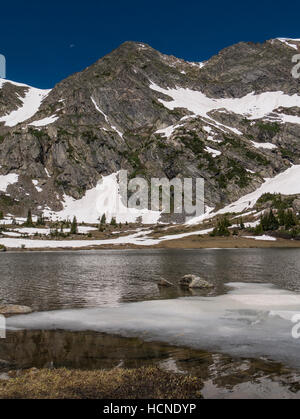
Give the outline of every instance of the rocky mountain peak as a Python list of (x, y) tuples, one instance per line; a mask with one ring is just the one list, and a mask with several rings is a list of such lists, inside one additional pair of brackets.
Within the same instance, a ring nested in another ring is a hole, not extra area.
[[(300, 159), (299, 128), (300, 119), (299, 80), (291, 77), (292, 59), (300, 42), (283, 39), (273, 39), (260, 44), (242, 42), (224, 49), (204, 63), (194, 63), (160, 53), (148, 45), (140, 42), (126, 42), (81, 72), (72, 75), (59, 83), (49, 92), (5, 81), (0, 84), (0, 176), (4, 176), (0, 208), (11, 213), (23, 214), (30, 207), (35, 213), (47, 209), (55, 211), (63, 208), (66, 195), (78, 200), (93, 188), (101, 177), (114, 173), (121, 169), (128, 169), (130, 176), (157, 177), (203, 177), (206, 182), (206, 202), (209, 207), (220, 207), (258, 188), (266, 177), (272, 177), (294, 164), (298, 164)], [(6, 184), (5, 175), (17, 175), (17, 182)]]

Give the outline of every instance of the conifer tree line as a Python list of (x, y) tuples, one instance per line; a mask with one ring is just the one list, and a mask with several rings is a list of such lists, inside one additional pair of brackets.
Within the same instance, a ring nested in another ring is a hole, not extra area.
[[(300, 235), (300, 223), (299, 218), (291, 208), (285, 209), (282, 208), (278, 210), (269, 209), (264, 211), (260, 218), (259, 224), (254, 228), (246, 228), (242, 216), (239, 222), (238, 229), (241, 230), (247, 229), (248, 231), (253, 233), (257, 235), (261, 235), (267, 232), (278, 231), (282, 231), (290, 233), (291, 237), (296, 237), (294, 236)], [(214, 229), (210, 235), (214, 237), (215, 236), (224, 236), (222, 237), (230, 236), (230, 232), (229, 227), (231, 227), (231, 223), (226, 215), (218, 220), (217, 225)], [(239, 235), (236, 227), (231, 234), (235, 235)]]
[(262, 234), (263, 232), (280, 230), (284, 230), (288, 231), (293, 229), (296, 234), (297, 230), (297, 226), (299, 226), (299, 220), (298, 218), (292, 209), (280, 209), (276, 212), (271, 209), (266, 211), (261, 215), (260, 222), (255, 229), (255, 234)]

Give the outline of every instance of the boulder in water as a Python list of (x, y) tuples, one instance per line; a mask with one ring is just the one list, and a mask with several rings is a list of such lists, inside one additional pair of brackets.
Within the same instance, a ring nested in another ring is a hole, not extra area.
[(25, 314), (33, 312), (32, 311), (31, 307), (19, 305), (4, 304), (0, 304), (0, 314), (3, 315)]
[(198, 288), (202, 289), (213, 288), (213, 285), (207, 281), (197, 276), (192, 274), (189, 274), (184, 276), (179, 280), (179, 284), (184, 287), (191, 288)]

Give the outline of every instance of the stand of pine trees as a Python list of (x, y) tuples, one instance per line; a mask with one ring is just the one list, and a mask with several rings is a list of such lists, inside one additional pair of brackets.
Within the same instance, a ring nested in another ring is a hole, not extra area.
[(221, 236), (225, 237), (230, 236), (230, 232), (228, 227), (232, 226), (231, 225), (231, 224), (226, 216), (222, 217), (224, 218), (219, 219), (217, 225), (214, 229), (212, 233), (210, 234), (212, 237), (217, 236)]
[(24, 222), (24, 226), (31, 227), (35, 226), (34, 225), (32, 220), (32, 216), (31, 209), (29, 209), (27, 215), (27, 219), (25, 223)]
[(74, 217), (71, 225), (70, 234), (77, 234), (78, 232), (77, 220), (76, 217)]
[(296, 215), (292, 209), (286, 209), (288, 210), (281, 209), (275, 214), (273, 210), (271, 209), (265, 212), (261, 217), (259, 225), (255, 229), (255, 234), (263, 234), (264, 232), (282, 230), (288, 231), (293, 230), (293, 233), (297, 233), (298, 229), (300, 231), (299, 221)]

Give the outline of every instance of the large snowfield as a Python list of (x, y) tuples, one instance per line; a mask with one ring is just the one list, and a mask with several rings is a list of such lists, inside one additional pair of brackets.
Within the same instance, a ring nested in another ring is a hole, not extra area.
[[(207, 115), (211, 110), (221, 110), (225, 109), (229, 112), (243, 115), (251, 120), (267, 117), (271, 113), (279, 107), (287, 108), (295, 106), (300, 107), (300, 96), (296, 94), (291, 96), (279, 91), (271, 92), (267, 92), (256, 95), (252, 92), (241, 98), (210, 98), (201, 92), (183, 88), (169, 89), (162, 88), (151, 81), (150, 87), (151, 89), (164, 94), (174, 100), (169, 101), (158, 99), (167, 109), (184, 108), (196, 115), (204, 117), (208, 119), (213, 119)], [(289, 116), (282, 114), (277, 114), (277, 117), (283, 122), (291, 122), (286, 120)], [(295, 123), (300, 123), (300, 117), (293, 117)]]
[(103, 214), (105, 214), (108, 221), (110, 221), (112, 217), (115, 217), (117, 222), (134, 222), (141, 217), (142, 224), (155, 224), (161, 216), (160, 212), (143, 209), (145, 210), (140, 210), (132, 208), (128, 208), (123, 204), (119, 190), (118, 178), (118, 172), (117, 172), (110, 175), (102, 177), (101, 181), (98, 182), (97, 186), (87, 191), (83, 198), (76, 200), (69, 196), (65, 195), (64, 200), (64, 209), (59, 212), (46, 211), (45, 215), (57, 220), (68, 219), (72, 219), (75, 215), (79, 222), (97, 223)]

